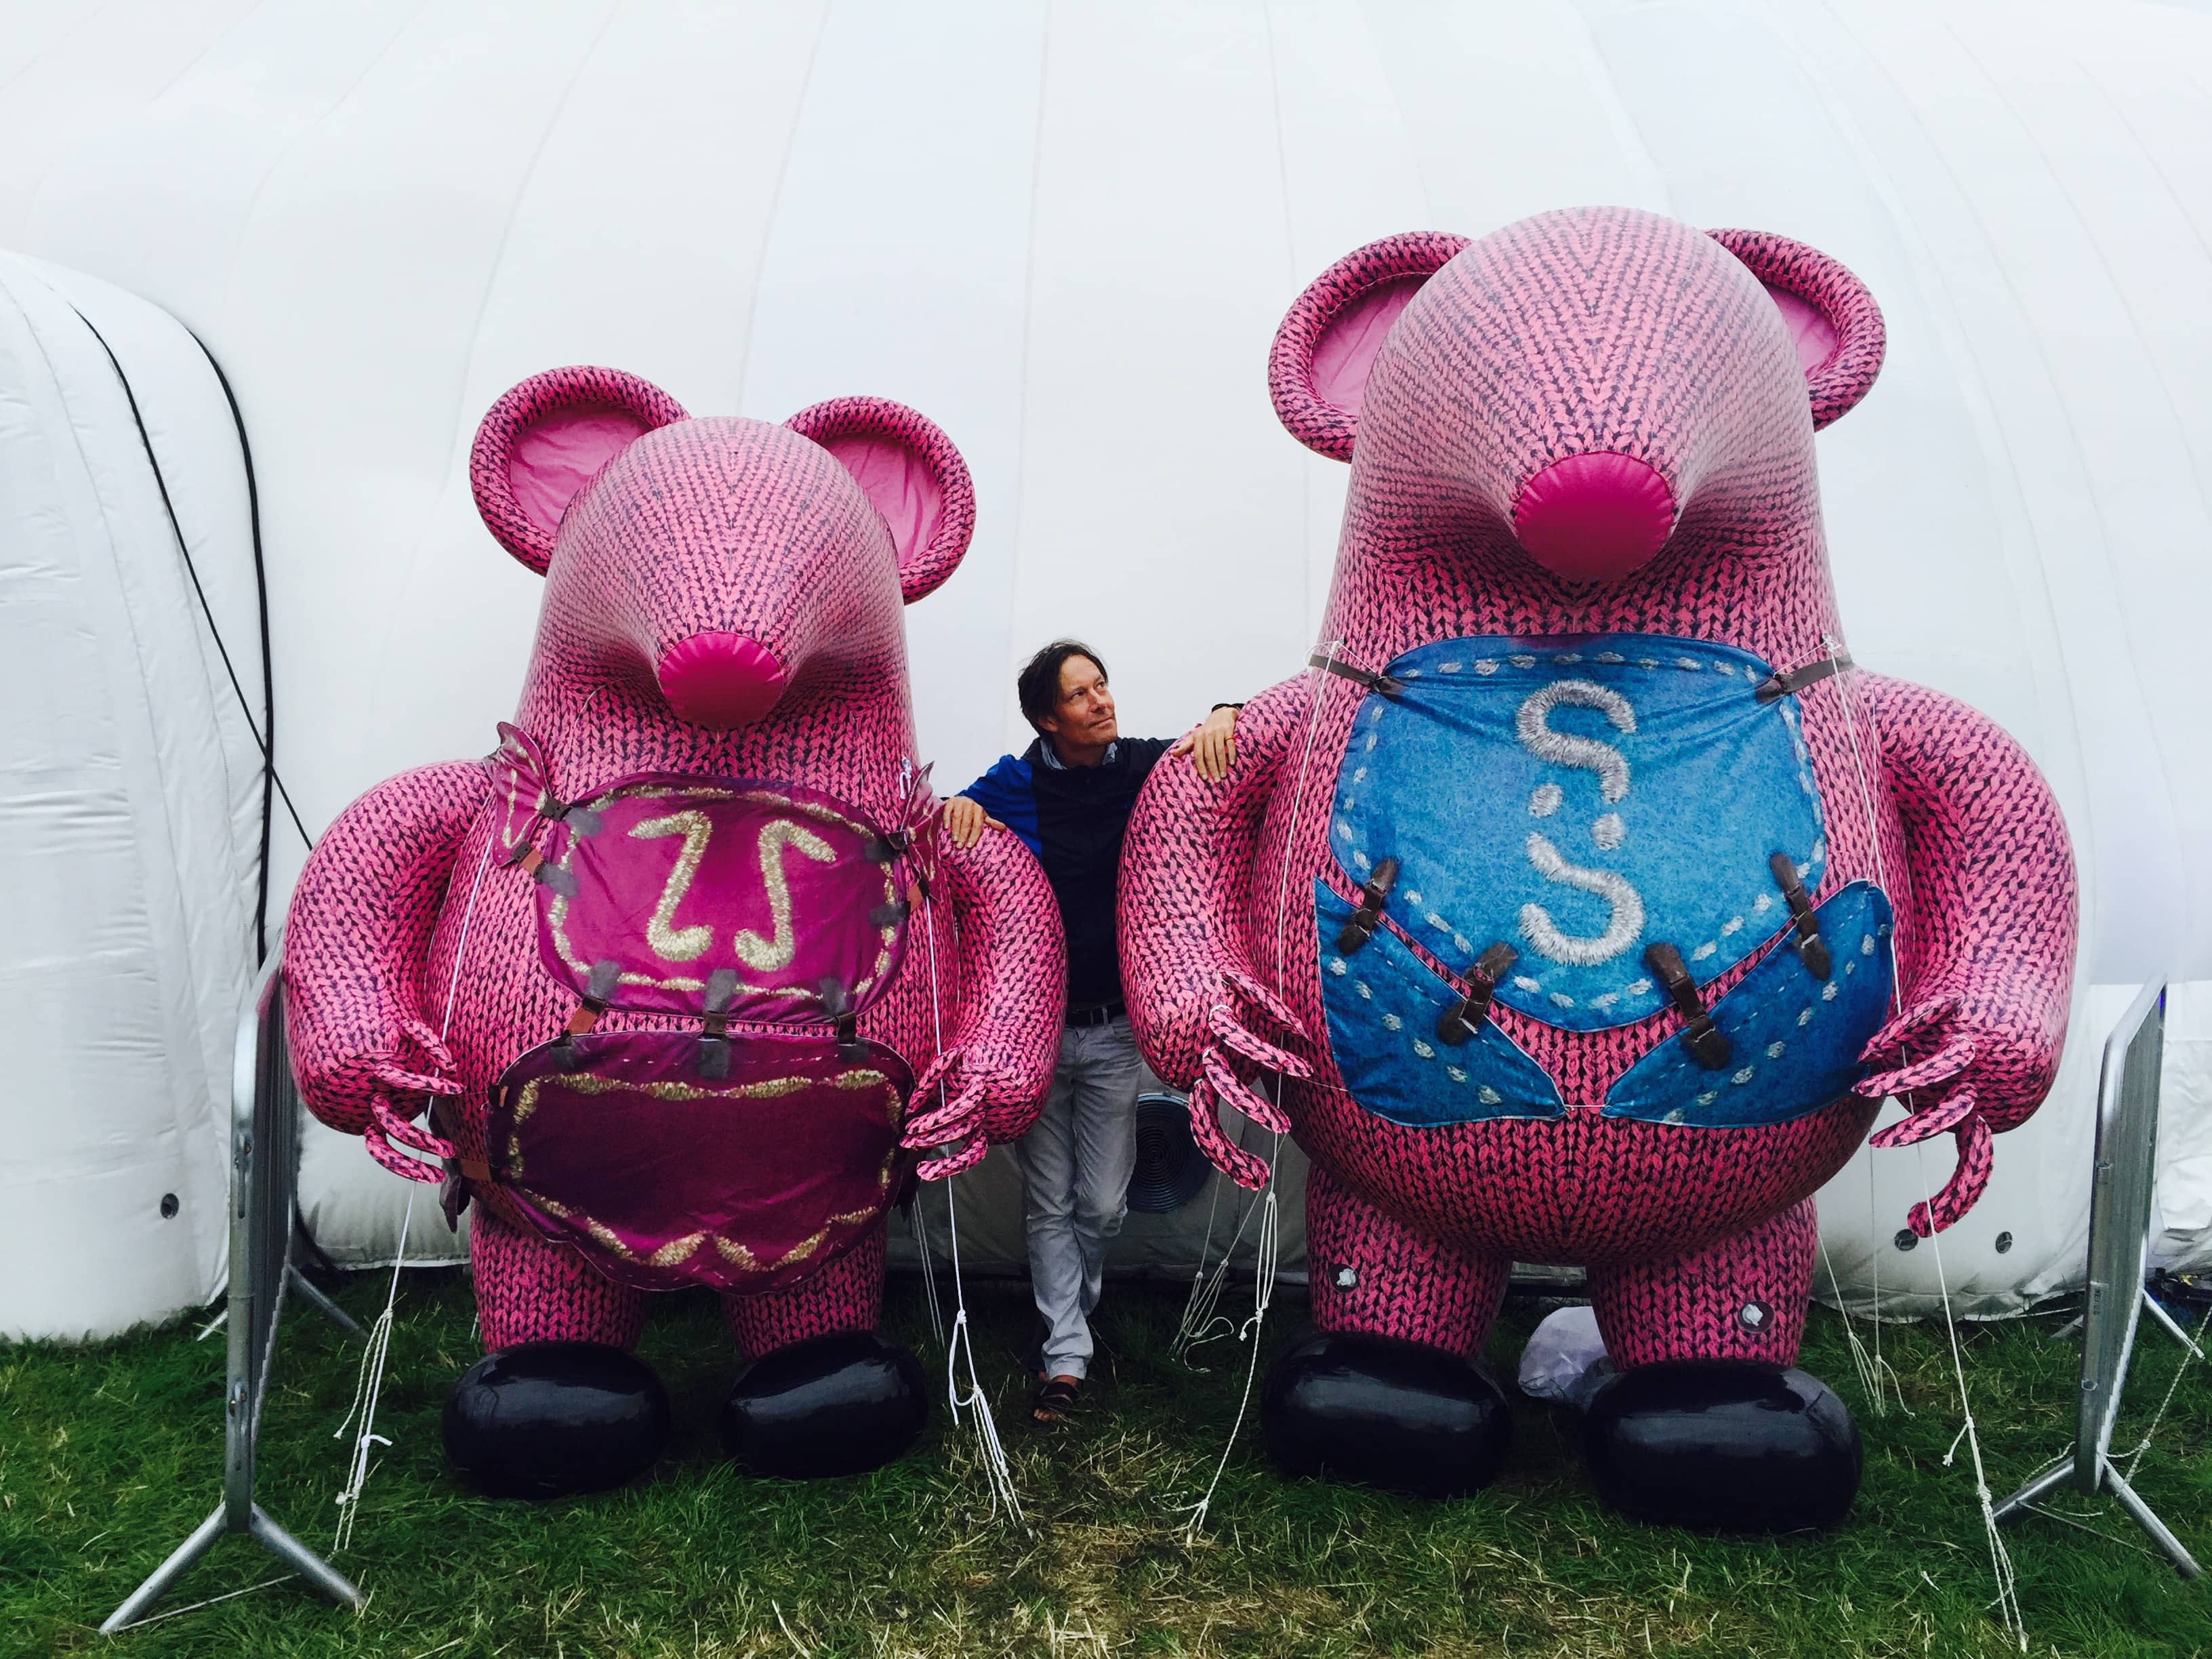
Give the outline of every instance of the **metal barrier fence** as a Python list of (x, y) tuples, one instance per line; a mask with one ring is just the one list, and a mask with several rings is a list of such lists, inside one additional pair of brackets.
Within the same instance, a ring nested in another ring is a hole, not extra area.
[(288, 1051), (277, 951), (271, 953), (240, 1018), (234, 1054), (225, 1409), (226, 1447), (222, 1500), (214, 1511), (100, 1626), (111, 1634), (143, 1620), (149, 1607), (224, 1534), (240, 1532), (253, 1537), (315, 1589), (335, 1602), (358, 1607), (362, 1596), (351, 1583), (268, 1516), (252, 1498), (255, 1455), (282, 1306), (289, 1287), (351, 1334), (360, 1327), (306, 1279), (291, 1261), (300, 1146), (300, 1106)]
[(2076, 1433), (2071, 1454), (1995, 1508), (1999, 1522), (2016, 1516), (2069, 1481), (2085, 1495), (2107, 1490), (2163, 1550), (2184, 1577), (2198, 1578), (2202, 1568), (2117, 1468), (2110, 1450), (2140, 1316), (2146, 1310), (2191, 1352), (2198, 1352), (2194, 1340), (2144, 1288), (2154, 1189), (2166, 985), (2159, 981), (2145, 986), (2106, 1044), (2100, 1075), (2089, 1231), (2087, 1297), (2084, 1316)]

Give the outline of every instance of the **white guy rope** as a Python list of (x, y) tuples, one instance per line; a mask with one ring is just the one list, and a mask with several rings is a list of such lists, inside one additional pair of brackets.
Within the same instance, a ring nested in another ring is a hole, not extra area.
[(115, 1628), (112, 1634), (119, 1635), (123, 1632), (172, 1619), (216, 1604), (241, 1597), (290, 1580), (295, 1575), (288, 1573), (238, 1589), (224, 1593), (187, 1605), (167, 1610)]
[[(1272, 1298), (1279, 1248), (1279, 1217), (1276, 1183), (1283, 1137), (1278, 1133), (1273, 1138), (1267, 1178), (1259, 1205), (1261, 1223), (1255, 1245), (1254, 1311), (1237, 1332), (1239, 1340), (1249, 1345), (1247, 1372), (1235, 1421), (1204, 1495), (1183, 1511), (1188, 1517), (1182, 1532), (1186, 1544), (1194, 1544), (1200, 1537), (1213, 1498), (1246, 1419), (1256, 1375), (1261, 1345), (1259, 1339)], [(1291, 813), (1283, 846), (1276, 902), (1276, 996), (1287, 1005), (1285, 912), (1291, 858), (1302, 818), (1307, 774), (1316, 738), (1322, 692), (1327, 683), (1327, 669), (1307, 669), (1314, 678)], [(1344, 641), (1340, 637), (1326, 644), (1326, 661), (1333, 664)], [(1233, 1239), (1218, 1271), (1224, 1280), (1237, 1240)], [(1282, 1080), (1279, 1072), (1273, 1079), (1275, 1105), (1281, 1110)], [(1221, 1288), (1217, 1283), (1206, 1310), (1208, 1324)]]
[[(1935, 1188), (1926, 1187), (1923, 1142), (1915, 1144), (1916, 1167), (1920, 1172), (1930, 1212), (1930, 1234), (1946, 1330), (1963, 1419), (1960, 1433), (1968, 1447), (1974, 1474), (1976, 1498), (1984, 1529), (1997, 1591), (1996, 1605), (2023, 1654), (2028, 1650), (2028, 1640), (2018, 1599), (2014, 1571), (1996, 1522), (1967, 1387), (1940, 1243), (1940, 1231), (1932, 1226)], [(1853, 706), (1857, 670), (1850, 671), (1847, 683), (1838, 656), (1841, 642), (1833, 635), (1823, 637), (1836, 678), (1862, 803), (1866, 815), (1877, 882), (1889, 890), (1881, 850), (1880, 828)], [(1901, 1006), (1901, 937), (1893, 931), (1891, 957), (1893, 1000)], [(1903, 872), (1905, 914), (1911, 914), (1909, 866)], [(1879, 1318), (1874, 1322), (1876, 1342), (1875, 1365), (1878, 1375), (1886, 1369), (1879, 1357)], [(1958, 1443), (1955, 1438), (1943, 1464), (1951, 1466)], [(1871, 1204), (1873, 1163), (1869, 1159), (1869, 1182)], [(1878, 1241), (1869, 1255), (1879, 1260)]]
[[(1223, 1272), (1209, 1281), (1206, 1274), (1222, 1182), (1214, 1178), (1207, 1182), (1209, 1200), (1206, 1221), (1200, 1237), (1200, 1246), (1184, 1310), (1170, 1345), (1170, 1358), (1187, 1364), (1189, 1350), (1198, 1343), (1221, 1334), (1212, 1329), (1228, 1256), (1224, 1254)], [(1231, 1253), (1244, 1228), (1244, 1215), (1241, 1212), (1227, 1250)]]
[(945, 1334), (935, 1272), (935, 1261), (918, 1193), (909, 1206), (910, 1224), (921, 1265), (927, 1310), (934, 1341), (940, 1348), (945, 1342)]
[[(340, 1510), (332, 1553), (348, 1548), (369, 1471), (374, 1447), (392, 1443), (374, 1431), (374, 1423), (395, 1317), (396, 1296), (418, 1186), (411, 1181), (384, 1308), (368, 1334), (354, 1401), (332, 1437), (341, 1439), (359, 1414), (359, 1429), (348, 1458), (346, 1480), (335, 1501)], [(459, 930), (439, 1038), (441, 1046), (449, 1037), (469, 932), (490, 860), (493, 837), (488, 833)]]
[[(1940, 1231), (1932, 1229), (1929, 1237), (1939, 1279), (1946, 1329), (1963, 1418), (1960, 1437), (1967, 1443), (1973, 1472), (1976, 1498), (1983, 1520), (1998, 1593), (1995, 1604), (2023, 1655), (2030, 1649), (2019, 1600), (2014, 1566), (1998, 1529), (1966, 1382), (1940, 1245)], [(1927, 1185), (1922, 1143), (1915, 1143), (1916, 1161), (1931, 1209), (1936, 1188)], [(1958, 1443), (1957, 1437), (1942, 1462), (1947, 1468), (1952, 1465)]]
[[(1002, 1509), (1017, 1527), (1028, 1526), (1012, 1479), (1009, 1461), (995, 1426), (988, 1401), (976, 1374), (959, 1255), (955, 1186), (960, 1176), (949, 1174), (944, 1182), (947, 1201), (950, 1259), (956, 1310), (946, 1352), (947, 1401), (956, 1428), (963, 1424), (964, 1407), (975, 1431), (994, 1516)], [(933, 899), (927, 886), (923, 890), (924, 929), (929, 964), (933, 1024), (938, 1053), (943, 1053), (944, 1039)], [(947, 1104), (945, 1084), (939, 1079), (939, 1106)], [(964, 1365), (968, 1384), (963, 1391), (958, 1374)]]
[[(1877, 1418), (1887, 1416), (1887, 1396), (1893, 1392), (1899, 1409), (1911, 1414), (1905, 1401), (1901, 1381), (1881, 1356), (1879, 1278), (1881, 1230), (1871, 1155), (1867, 1160), (1870, 1288), (1870, 1303), (1867, 1317), (1872, 1336), (1871, 1352), (1856, 1333), (1852, 1313), (1831, 1264), (1830, 1277), (1855, 1366)], [(1835, 635), (1823, 635), (1822, 642), (1831, 668), (1837, 701), (1843, 714), (1877, 883), (1887, 896), (1890, 892), (1881, 848), (1881, 826), (1859, 738), (1854, 703), (1856, 672), (1855, 664), (1848, 671), (1842, 659), (1843, 641)], [(1893, 999), (1902, 1011), (1900, 974), (1901, 939), (1893, 928), (1891, 962)]]
[[(1870, 1401), (1877, 1416), (1887, 1416), (1888, 1405), (1884, 1379), (1887, 1375), (1891, 1378), (1888, 1387), (1896, 1388), (1898, 1408), (1912, 1416), (1887, 1364), (1871, 1352), (1856, 1330), (1854, 1318), (1823, 1238), (1819, 1243), (1820, 1261), (1829, 1279), (1838, 1310), (1842, 1316), (1850, 1358), (1863, 1395)], [(1878, 1312), (1870, 1310), (1867, 1318), (1879, 1330)]]
[(2208, 1324), (2212, 1324), (2212, 1309), (2208, 1309), (2197, 1328), (2195, 1342), (2184, 1351), (2173, 1376), (2140, 1442), (2130, 1452), (2124, 1476), (2132, 1486), (2140, 1462), (2149, 1449), (2154, 1437), (2163, 1420), (2191, 1361), (2202, 1352), (2203, 1341)]
[(1255, 1282), (1254, 1310), (1237, 1334), (1240, 1340), (1249, 1345), (1247, 1374), (1232, 1429), (1204, 1495), (1194, 1504), (1186, 1506), (1183, 1540), (1187, 1547), (1199, 1542), (1210, 1507), (1249, 1411), (1261, 1346), (1257, 1340), (1269, 1307), (1275, 1282), (1279, 1241), (1278, 1201), (1272, 1175), (1261, 1206), (1261, 1222), (1255, 1243)]
[[(1194, 1273), (1193, 1285), (1170, 1349), (1170, 1357), (1201, 1374), (1210, 1368), (1194, 1365), (1188, 1356), (1200, 1345), (1234, 1334), (1235, 1327), (1218, 1309), (1237, 1250), (1253, 1217), (1260, 1212), (1261, 1200), (1273, 1185), (1272, 1158), (1268, 1188), (1260, 1194), (1244, 1194), (1241, 1188), (1237, 1221), (1220, 1260), (1210, 1274), (1206, 1273), (1215, 1209), (1221, 1182), (1218, 1179), (1208, 1182), (1215, 1198), (1210, 1201), (1207, 1228), (1200, 1243), (1200, 1261)], [(1244, 1146), (1246, 1129), (1240, 1126), (1237, 1138), (1240, 1149)], [(1279, 1154), (1280, 1137), (1275, 1137), (1274, 1152)], [(1279, 1079), (1275, 1089), (1279, 1106)]]
[[(1270, 1176), (1261, 1195), (1240, 1199), (1238, 1220), (1219, 1263), (1209, 1278), (1206, 1268), (1219, 1190), (1218, 1182), (1212, 1182), (1207, 1223), (1186, 1306), (1170, 1346), (1170, 1356), (1188, 1366), (1190, 1351), (1206, 1342), (1231, 1334), (1234, 1328), (1217, 1312), (1235, 1252), (1244, 1235), (1245, 1229), (1265, 1194), (1273, 1190), (1273, 1164), (1279, 1154), (1280, 1137), (1277, 1135), (1270, 1161)], [(1314, 740), (1321, 687), (1327, 682), (1317, 678), (1309, 708), (1306, 738), (1294, 799), (1291, 825), (1293, 838), (1302, 813), (1306, 769)], [(1278, 997), (1283, 996), (1285, 983), (1284, 900), (1287, 893), (1289, 842), (1285, 843), (1285, 858), (1277, 897), (1276, 988)], [(1327, 660), (1333, 663), (1343, 642), (1341, 637), (1328, 641), (1324, 648)], [(1274, 1087), (1279, 1108), (1280, 1103), (1280, 1078)], [(1241, 1129), (1237, 1140), (1242, 1148), (1244, 1138)]]
[(333, 1555), (348, 1548), (374, 1447), (392, 1443), (388, 1438), (375, 1433), (374, 1425), (395, 1316), (396, 1292), (415, 1200), (415, 1184), (411, 1182), (385, 1306), (368, 1334), (353, 1403), (331, 1437), (342, 1439), (358, 1414), (361, 1427), (349, 1454), (346, 1480), (335, 1501), (340, 1510), (332, 1547)]

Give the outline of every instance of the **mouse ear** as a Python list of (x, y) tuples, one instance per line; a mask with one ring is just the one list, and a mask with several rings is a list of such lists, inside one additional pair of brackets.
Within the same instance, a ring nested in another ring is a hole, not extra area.
[(1880, 307), (1866, 285), (1838, 261), (1809, 246), (1774, 234), (1741, 229), (1716, 229), (1708, 233), (1738, 258), (1765, 287), (1790, 330), (1805, 374), (1815, 431), (1826, 427), (1856, 404), (1875, 382), (1886, 352), (1886, 328)]
[(1269, 361), (1269, 386), (1275, 410), (1287, 430), (1309, 449), (1341, 461), (1351, 459), (1364, 390), (1373, 362), (1395, 320), (1428, 279), (1470, 243), (1467, 237), (1444, 233), (1407, 233), (1376, 240), (1338, 260), (1302, 292), (1278, 328)]
[(850, 397), (816, 404), (790, 418), (786, 426), (828, 450), (855, 480), (884, 520), (896, 550), (902, 599), (908, 605), (929, 593), (954, 571), (967, 550), (974, 529), (975, 500), (969, 470), (951, 441), (936, 424), (906, 405), (879, 398)]
[(524, 565), (542, 576), (550, 560), (559, 522), (568, 504), (610, 459), (647, 431), (688, 418), (685, 412), (667, 393), (637, 376), (611, 368), (573, 366), (535, 374), (505, 392), (481, 422), (471, 458), (471, 483), (479, 514), (495, 538)]

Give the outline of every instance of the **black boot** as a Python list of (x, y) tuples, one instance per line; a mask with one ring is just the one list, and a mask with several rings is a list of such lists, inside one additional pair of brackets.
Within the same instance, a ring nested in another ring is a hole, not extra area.
[(671, 1413), (666, 1394), (651, 1370), (629, 1352), (595, 1342), (550, 1341), (525, 1344), (487, 1356), (466, 1371), (448, 1395), (442, 1414), (443, 1441), (455, 1470), (489, 1495), (541, 1499), (617, 1487), (641, 1473), (657, 1459), (669, 1436)]
[(1634, 1519), (1711, 1531), (1778, 1533), (1828, 1527), (1840, 1520), (1850, 1507), (1861, 1475), (1862, 1449), (1856, 1428), (1842, 1401), (1821, 1380), (1795, 1368), (1724, 1361), (1666, 1363), (1635, 1368), (1607, 1385), (1590, 1403), (1586, 1423), (1586, 1452), (1601, 1498), (1608, 1506)]
[(798, 1479), (865, 1473), (894, 1460), (911, 1443), (926, 1421), (927, 1408), (922, 1368), (910, 1352), (870, 1332), (847, 1332), (819, 1338), (763, 1354), (738, 1379), (723, 1408), (720, 1430), (732, 1459), (755, 1474)]
[(1499, 1471), (1510, 1438), (1510, 1421), (1498, 1389), (1463, 1358), (1422, 1345), (1371, 1336), (1322, 1334), (1298, 1344), (1274, 1363), (1265, 1384), (1261, 1414), (1269, 1455), (1287, 1474), (1337, 1479), (1423, 1496), (1462, 1496), (1489, 1484)]

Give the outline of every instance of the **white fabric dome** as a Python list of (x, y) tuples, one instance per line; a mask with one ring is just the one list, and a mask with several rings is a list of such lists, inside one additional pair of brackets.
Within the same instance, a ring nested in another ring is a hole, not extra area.
[[(0, 1337), (107, 1335), (210, 1298), (223, 1273), (233, 1028), (258, 954), (254, 930), (263, 812), (261, 647), (246, 477), (235, 427), (215, 369), (186, 331), (144, 301), (83, 276), (0, 255), (0, 866), (9, 872), (0, 945), (0, 1048), (12, 1061), (0, 1099), (0, 1257), (17, 1267), (0, 1280)], [(239, 686), (222, 661), (215, 629), (229, 647)]]
[[(1079, 630), (1112, 664), (1127, 730), (1161, 732), (1298, 670), (1326, 592), (1345, 475), (1279, 431), (1264, 390), (1267, 341), (1291, 296), (1338, 254), (1398, 229), (1486, 230), (1535, 210), (1605, 200), (1811, 240), (1866, 278), (1890, 321), (1888, 367), (1869, 399), (1820, 441), (1832, 554), (1856, 659), (1971, 700), (2017, 733), (2052, 777), (2074, 829), (2083, 872), (2083, 1012), (2051, 1105), (2000, 1146), (1989, 1196), (1942, 1243), (1952, 1290), (1992, 1310), (2079, 1273), (2099, 1010), (2150, 974), (2212, 980), (2212, 769), (2191, 671), (2212, 586), (2212, 311), (2211, 21), (2199, 8), (1981, 3), (1530, 0), (1491, 5), (1209, 0), (1108, 7), (775, 4), (684, 10), (592, 3), (416, 10), (178, 0), (100, 9), (18, 0), (0, 33), (0, 243), (94, 273), (157, 301), (206, 337), (239, 386), (261, 468), (286, 778), (313, 829), (375, 779), (422, 760), (483, 751), (514, 700), (534, 623), (537, 585), (491, 544), (471, 508), (465, 461), (476, 419), (509, 384), (555, 363), (605, 362), (647, 374), (695, 410), (775, 416), (846, 392), (898, 397), (945, 424), (975, 469), (980, 527), (964, 568), (910, 616), (921, 735), (951, 787), (1021, 740), (1012, 671), (1045, 637)], [(1926, 1305), (1935, 1253), (1891, 1249), (1908, 1204), (1948, 1174), (1948, 1151), (1886, 1154), (1838, 1177), (1825, 1219), (1839, 1276)], [(2169, 1139), (2212, 1161), (2203, 1035), (2176, 1043)], [(2203, 1176), (2166, 1212), (2198, 1218), (2174, 1248), (2212, 1249)], [(362, 1158), (355, 1166), (379, 1213), (403, 1200)]]

